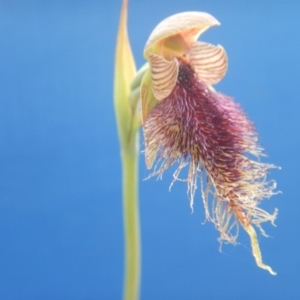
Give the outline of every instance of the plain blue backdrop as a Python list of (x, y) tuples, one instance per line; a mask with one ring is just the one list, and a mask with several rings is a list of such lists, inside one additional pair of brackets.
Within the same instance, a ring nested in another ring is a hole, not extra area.
[[(115, 41), (121, 1), (0, 0), (0, 300), (37, 299), (109, 299), (121, 299), (123, 278), (123, 235), (119, 147), (114, 116), (112, 95)], [(226, 77), (215, 88), (240, 102), (248, 115), (255, 123), (268, 156), (265, 161), (281, 166), (282, 170), (273, 170), (270, 177), (278, 181), (278, 189), (284, 192), (265, 201), (263, 206), (272, 212), (275, 206), (279, 209), (276, 229), (267, 223), (265, 227), (271, 238), (259, 236), (264, 261), (272, 266), (279, 274), (275, 277), (255, 266), (247, 236), (241, 232), (238, 246), (224, 245), (222, 253), (219, 252), (218, 233), (210, 222), (203, 225), (204, 212), (199, 189), (196, 194), (194, 213), (190, 210), (184, 183), (176, 183), (169, 193), (172, 172), (166, 172), (162, 181), (154, 179), (144, 180), (150, 173), (145, 167), (143, 153), (140, 158), (140, 209), (143, 253), (141, 299), (295, 299), (300, 296), (300, 254), (299, 233), (300, 229), (299, 168), (300, 123), (299, 88), (300, 52), (299, 31), (300, 2), (295, 0), (267, 1), (175, 0), (131, 0), (129, 10), (129, 28), (132, 45), (138, 67), (145, 63), (142, 54), (144, 45), (152, 29), (164, 18), (174, 13), (191, 10), (205, 11), (216, 17), (222, 25), (206, 32), (200, 39), (215, 44), (220, 44), (226, 49), (229, 59), (229, 69)]]

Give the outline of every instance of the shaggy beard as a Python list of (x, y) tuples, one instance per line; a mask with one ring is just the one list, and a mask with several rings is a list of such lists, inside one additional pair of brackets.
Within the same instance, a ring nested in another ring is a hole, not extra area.
[(174, 174), (174, 181), (179, 180), (179, 175), (183, 167), (189, 165), (188, 175), (186, 179), (191, 207), (192, 208), (199, 175), (201, 181), (202, 195), (207, 219), (213, 222), (220, 233), (220, 241), (226, 241), (234, 243), (238, 234), (238, 223), (245, 227), (253, 223), (265, 234), (260, 224), (267, 221), (274, 222), (277, 212), (270, 214), (256, 206), (264, 198), (268, 198), (273, 195), (276, 185), (274, 181), (267, 182), (266, 177), (269, 169), (275, 166), (252, 160), (250, 157), (258, 157), (262, 155), (262, 150), (257, 143), (257, 136), (254, 127), (237, 104), (229, 97), (213, 91), (199, 79), (191, 66), (180, 59), (179, 73), (176, 85), (171, 94), (160, 103), (152, 109), (143, 127), (146, 147), (145, 151), (146, 157), (157, 157), (155, 170), (151, 175), (162, 175), (165, 170), (178, 160), (179, 164)]

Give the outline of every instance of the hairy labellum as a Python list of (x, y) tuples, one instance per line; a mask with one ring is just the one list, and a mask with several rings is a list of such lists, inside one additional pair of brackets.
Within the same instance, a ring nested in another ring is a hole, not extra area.
[(180, 172), (184, 166), (189, 165), (189, 170), (187, 178), (188, 190), (192, 208), (198, 177), (200, 177), (202, 184), (202, 193), (207, 219), (213, 222), (221, 233), (220, 240), (234, 243), (237, 235), (238, 223), (245, 228), (250, 224), (256, 224), (261, 230), (260, 223), (267, 221), (273, 222), (276, 217), (276, 211), (271, 215), (256, 206), (261, 200), (274, 194), (276, 183), (266, 181), (267, 170), (275, 166), (251, 160), (251, 156), (261, 156), (262, 150), (257, 143), (257, 135), (252, 124), (240, 108), (231, 98), (211, 90), (198, 76), (192, 67), (183, 60), (179, 59), (179, 70), (176, 84), (170, 95), (153, 108), (143, 126), (146, 146), (146, 156), (157, 157), (156, 169), (152, 175), (161, 175), (169, 166), (178, 161), (179, 165), (174, 174), (174, 180), (178, 179)]

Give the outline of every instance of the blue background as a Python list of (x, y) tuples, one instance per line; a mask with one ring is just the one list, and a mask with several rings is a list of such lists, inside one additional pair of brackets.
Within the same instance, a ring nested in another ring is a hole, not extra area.
[[(123, 242), (120, 162), (112, 96), (115, 40), (121, 1), (2, 1), (0, 5), (0, 299), (121, 299), (123, 276)], [(259, 237), (264, 260), (278, 272), (276, 278), (255, 266), (247, 236), (241, 231), (238, 246), (224, 245), (223, 252), (219, 253), (218, 233), (210, 222), (203, 225), (204, 212), (199, 189), (195, 201), (195, 212), (191, 214), (184, 183), (177, 183), (168, 191), (173, 174), (166, 172), (162, 181), (144, 180), (150, 172), (145, 168), (143, 154), (140, 158), (140, 208), (143, 254), (141, 299), (294, 299), (300, 295), (299, 192), (299, 87), (300, 53), (299, 30), (300, 1), (278, 1), (132, 0), (130, 4), (129, 21), (130, 36), (138, 67), (144, 63), (142, 53), (145, 42), (155, 25), (165, 17), (178, 12), (190, 10), (206, 11), (216, 17), (223, 25), (203, 33), (202, 41), (223, 45), (229, 55), (229, 70), (222, 82), (215, 87), (221, 92), (235, 97), (256, 124), (263, 145), (269, 156), (265, 161), (280, 165), (282, 170), (273, 170), (270, 177), (278, 181), (278, 189), (284, 192), (265, 201), (263, 206), (271, 212), (275, 206), (279, 209), (276, 229), (267, 223), (265, 227), (271, 238)]]

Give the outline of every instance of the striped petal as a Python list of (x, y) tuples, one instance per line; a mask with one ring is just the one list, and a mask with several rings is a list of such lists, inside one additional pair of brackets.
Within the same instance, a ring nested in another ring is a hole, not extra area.
[(162, 100), (169, 96), (176, 84), (178, 73), (178, 61), (174, 57), (170, 62), (161, 57), (153, 54), (149, 54), (149, 59), (151, 67), (152, 90), (154, 95), (157, 100)]
[[(151, 74), (150, 69), (148, 69), (144, 75), (142, 80), (141, 87), (141, 99), (142, 119), (142, 123), (145, 124), (152, 109), (156, 106), (157, 102), (157, 101), (154, 96), (152, 91)], [(152, 149), (152, 151), (149, 151), (149, 142), (151, 145), (151, 140), (150, 142), (147, 138), (144, 131), (145, 143), (146, 144), (145, 151), (145, 156), (146, 164), (147, 168), (151, 168), (156, 157), (156, 154), (158, 149)]]
[(150, 67), (145, 73), (142, 79), (140, 93), (141, 102), (142, 118), (143, 125), (146, 121), (150, 112), (152, 109), (157, 103), (157, 101), (154, 96), (152, 90), (151, 76)]
[(208, 84), (214, 84), (220, 81), (224, 76), (227, 70), (228, 62), (226, 53), (223, 47), (219, 45), (215, 46), (207, 43), (199, 42), (195, 42), (191, 47), (189, 55), (189, 61), (195, 70), (201, 80)]

